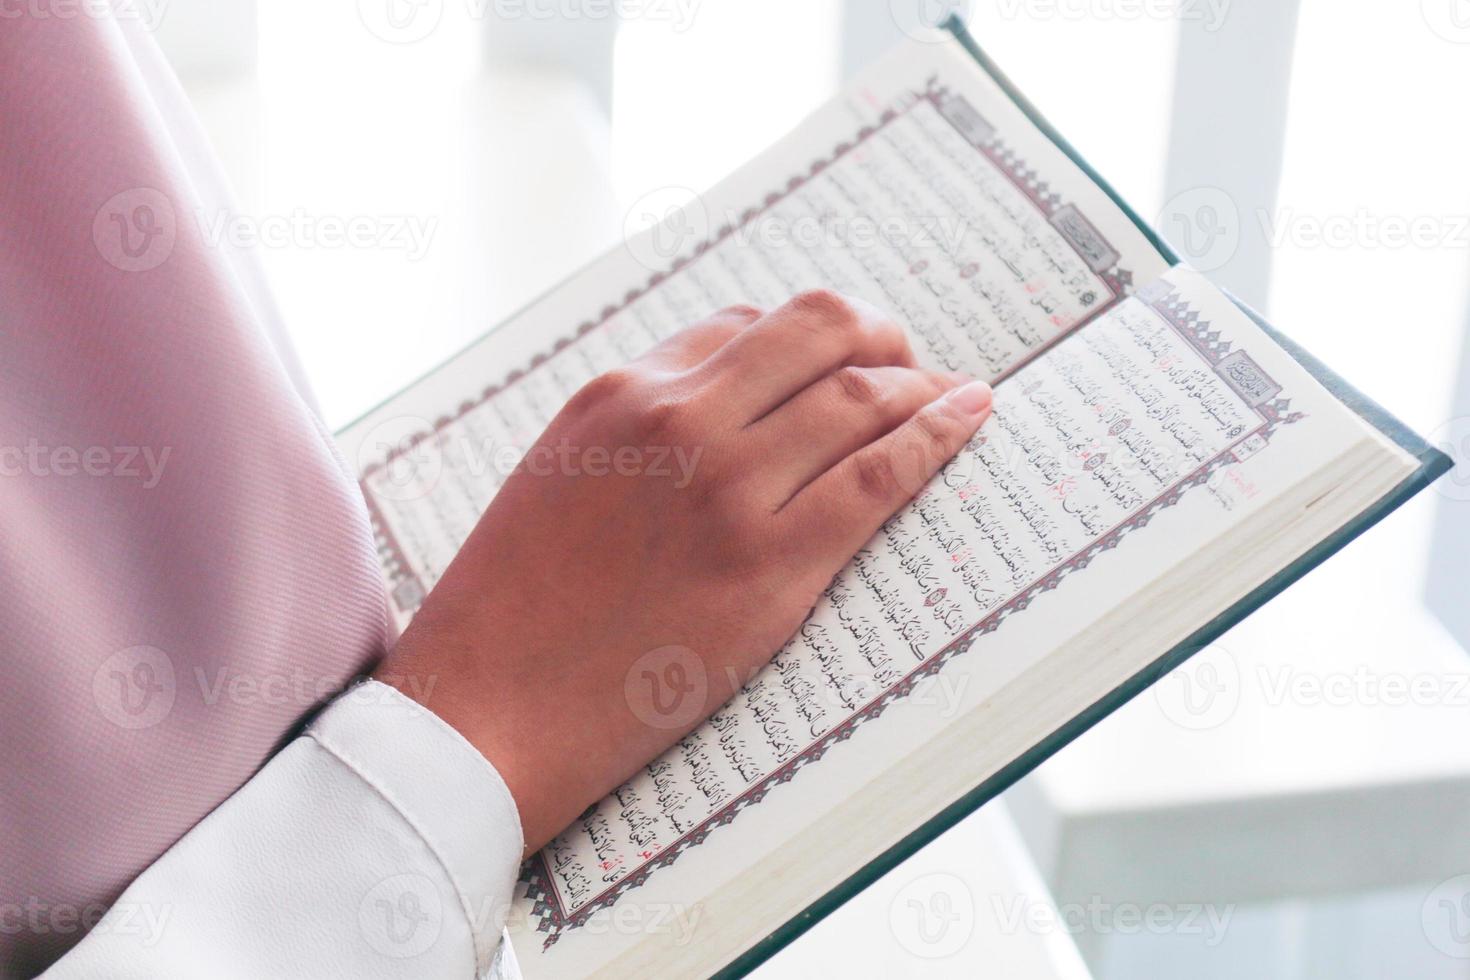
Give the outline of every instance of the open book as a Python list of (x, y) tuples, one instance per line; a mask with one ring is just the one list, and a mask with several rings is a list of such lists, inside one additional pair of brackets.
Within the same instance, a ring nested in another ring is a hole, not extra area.
[(682, 211), (602, 259), (340, 434), (349, 458), (358, 459), (396, 615), (407, 623), (518, 458), (579, 386), (714, 310), (739, 301), (772, 308), (804, 288), (824, 286), (873, 301), (909, 328), (921, 362), (993, 381), (994, 419), (851, 562), (777, 658), (704, 725), (589, 811), (526, 865), (507, 929), (525, 977), (735, 975), (754, 965), (1210, 640), (1444, 471), (1450, 463), (1175, 258), (1085, 166), (954, 24), (943, 43), (912, 43), (887, 57), (788, 137)]

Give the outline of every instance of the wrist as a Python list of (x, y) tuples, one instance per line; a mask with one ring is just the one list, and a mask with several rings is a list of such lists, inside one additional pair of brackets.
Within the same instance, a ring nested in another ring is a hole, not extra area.
[(461, 644), (440, 641), (429, 648), (428, 630), (420, 637), (411, 629), (374, 674), (375, 679), (398, 690), (452, 728), (492, 766), (509, 791), (519, 813), (526, 857), (540, 848), (602, 794), (587, 787), (596, 781), (588, 774), (597, 764), (583, 741), (573, 739), (549, 704), (542, 704), (507, 680), (513, 672), (493, 670), (492, 659), (482, 651), (466, 651)]

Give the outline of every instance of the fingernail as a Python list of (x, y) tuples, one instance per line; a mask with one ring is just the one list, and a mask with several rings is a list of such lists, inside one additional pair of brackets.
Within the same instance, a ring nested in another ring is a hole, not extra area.
[(952, 391), (946, 396), (950, 402), (963, 412), (972, 416), (979, 416), (990, 408), (992, 400), (992, 388), (984, 381), (974, 381)]

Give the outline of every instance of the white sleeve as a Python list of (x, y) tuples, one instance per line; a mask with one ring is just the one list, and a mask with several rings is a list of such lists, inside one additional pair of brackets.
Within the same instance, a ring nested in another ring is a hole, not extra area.
[(486, 759), (440, 718), (389, 686), (370, 681), (344, 694), (241, 789), (205, 818), (133, 882), (82, 942), (48, 971), (47, 977), (165, 978), (238, 977), (472, 978), (488, 973), (500, 938), (523, 846), (519, 813), (503, 781)]

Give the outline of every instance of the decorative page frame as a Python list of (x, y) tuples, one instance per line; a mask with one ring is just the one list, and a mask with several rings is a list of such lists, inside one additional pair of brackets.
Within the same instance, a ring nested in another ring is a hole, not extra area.
[[(603, 891), (570, 909), (564, 903), (544, 851), (526, 861), (521, 875), (545, 949), (552, 947), (566, 931), (585, 925), (595, 913), (647, 882), (657, 870), (672, 865), (682, 853), (703, 843), (713, 831), (732, 822), (741, 811), (762, 801), (773, 787), (789, 782), (800, 769), (820, 759), (831, 746), (849, 739), (858, 726), (875, 717), (956, 656), (968, 650), (978, 637), (994, 632), (1010, 616), (1027, 608), (1036, 597), (1057, 587), (1065, 577), (1088, 566), (1096, 556), (1116, 548), (1127, 534), (1148, 524), (1157, 514), (1179, 502), (1187, 491), (1206, 484), (1215, 470), (1260, 451), (1275, 429), (1303, 418), (1281, 394), (1281, 386), (1272, 381), (1244, 351), (1236, 351), (1166, 281), (1152, 283), (1135, 294), (1255, 411), (1259, 424), (1242, 433), (1226, 448), (1157, 495), (1088, 546), (1042, 575), (843, 721), (676, 840), (653, 853)], [(904, 106), (884, 112), (876, 126), (860, 129), (856, 143), (839, 144), (831, 160), (812, 163), (812, 176), (918, 104), (927, 101), (1001, 171), (1016, 184), (1098, 274), (1110, 292), (1110, 298), (1087, 318), (1036, 351), (1008, 375), (1125, 299), (1132, 290), (1132, 274), (1117, 266), (1118, 254), (1073, 204), (1062, 201), (1010, 150), (994, 137), (994, 130), (969, 103), (933, 83)], [(675, 271), (708, 249), (707, 243), (669, 270)], [(766, 197), (765, 208), (779, 201), (784, 194), (774, 192)], [(786, 193), (802, 185), (806, 178), (792, 177)], [(764, 209), (749, 209), (741, 220), (750, 220)], [(650, 288), (665, 278), (666, 274), (652, 278)], [(714, 241), (730, 235), (726, 227)], [(642, 294), (629, 292), (628, 303)], [(585, 324), (579, 333), (596, 328)]]

